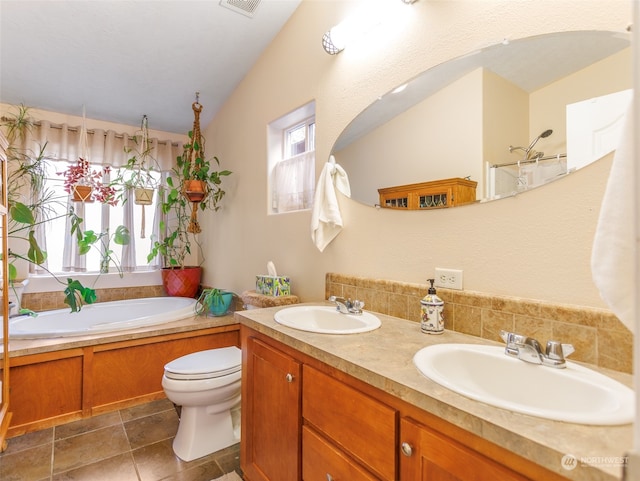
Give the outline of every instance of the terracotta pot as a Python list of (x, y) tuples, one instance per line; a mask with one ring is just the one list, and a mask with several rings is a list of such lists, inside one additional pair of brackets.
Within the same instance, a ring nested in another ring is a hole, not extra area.
[(92, 187), (85, 185), (74, 185), (72, 190), (73, 200), (80, 202), (93, 202), (92, 196)]
[(205, 197), (207, 193), (207, 186), (205, 182), (200, 180), (185, 180), (184, 182), (183, 193), (187, 199), (191, 202), (201, 202)]
[(151, 205), (153, 202), (154, 189), (146, 188), (134, 188), (134, 200), (135, 204), (140, 205)]
[(164, 287), (167, 295), (179, 297), (189, 297), (193, 298), (197, 295), (200, 284), (202, 269), (201, 267), (186, 267), (182, 268), (162, 268), (161, 273)]

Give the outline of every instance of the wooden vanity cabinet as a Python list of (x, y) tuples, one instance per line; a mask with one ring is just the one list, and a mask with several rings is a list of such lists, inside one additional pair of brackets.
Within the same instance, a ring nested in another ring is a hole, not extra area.
[(477, 182), (460, 178), (453, 178), (435, 181), (403, 185), (378, 189), (381, 207), (408, 210), (425, 210), (454, 207), (475, 202)]
[(338, 481), (342, 480), (357, 481), (378, 481), (379, 479), (373, 475), (359, 464), (353, 461), (351, 457), (328, 440), (308, 426), (303, 426), (302, 433), (302, 481), (325, 481), (329, 480)]
[[(350, 386), (308, 365), (303, 365), (302, 417), (305, 427), (324, 436), (328, 440), (327, 444), (352, 459), (352, 465), (358, 464), (375, 475), (375, 477), (363, 475), (358, 479), (367, 479), (394, 480), (396, 472), (396, 439), (397, 411)], [(324, 479), (352, 479), (341, 472), (327, 458)], [(312, 441), (311, 449), (306, 444), (303, 436), (303, 465), (308, 466), (307, 457), (313, 456), (315, 442), (311, 436), (306, 437)], [(303, 469), (303, 481), (312, 481), (318, 477), (305, 477)]]
[(402, 454), (400, 458), (400, 481), (465, 481), (469, 480), (490, 481), (496, 480), (505, 481), (530, 481), (530, 478), (525, 477), (495, 462), (489, 458), (428, 427), (424, 426), (410, 418), (402, 418), (400, 429), (400, 449)]
[(255, 481), (298, 481), (300, 473), (300, 438), (301, 420), (300, 409), (301, 387), (301, 366), (298, 361), (254, 337), (242, 338), (243, 355), (242, 378), (242, 388), (241, 459), (243, 472), (246, 480)]
[(246, 326), (240, 326), (243, 352), (241, 465), (245, 481), (469, 481), (561, 481), (566, 479), (444, 420), (350, 376)]

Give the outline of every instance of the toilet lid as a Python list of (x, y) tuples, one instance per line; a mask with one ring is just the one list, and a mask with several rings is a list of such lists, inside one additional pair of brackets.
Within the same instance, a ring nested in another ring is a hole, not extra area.
[(241, 367), (241, 350), (236, 347), (221, 348), (201, 351), (189, 354), (178, 358), (168, 363), (164, 366), (165, 374), (168, 378), (177, 379), (204, 379), (225, 376), (240, 371)]

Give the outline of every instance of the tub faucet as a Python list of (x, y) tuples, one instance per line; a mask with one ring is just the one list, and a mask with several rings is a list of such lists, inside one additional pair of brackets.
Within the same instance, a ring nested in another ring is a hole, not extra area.
[(358, 315), (363, 313), (362, 309), (365, 304), (363, 301), (347, 299), (340, 297), (334, 296), (330, 296), (328, 300), (332, 302), (336, 303), (336, 308), (340, 313), (347, 314), (354, 314)]
[(528, 362), (556, 368), (566, 368), (566, 358), (575, 351), (574, 347), (570, 344), (563, 344), (557, 341), (548, 341), (546, 347), (545, 352), (543, 352), (540, 344), (536, 339), (511, 332), (500, 330), (500, 336), (506, 342), (505, 350), (505, 354), (519, 359)]

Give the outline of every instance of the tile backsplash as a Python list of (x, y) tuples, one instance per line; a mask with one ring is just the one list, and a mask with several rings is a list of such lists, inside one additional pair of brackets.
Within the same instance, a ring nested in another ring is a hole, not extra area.
[[(162, 285), (152, 285), (150, 286), (144, 286), (121, 288), (116, 288), (96, 289), (98, 302), (103, 302), (139, 298), (166, 296)], [(46, 310), (67, 308), (68, 307), (64, 302), (65, 297), (63, 291), (57, 291), (53, 292), (24, 293), (22, 299), (22, 307), (30, 309), (36, 312)]]
[[(632, 372), (633, 335), (609, 310), (561, 304), (552, 304), (542, 301), (468, 291), (461, 291), (438, 288), (438, 294), (444, 302), (445, 329), (452, 330), (502, 343), (498, 333), (502, 329), (516, 332), (536, 338), (544, 346), (551, 339), (573, 344), (577, 351), (569, 359), (628, 373)], [(420, 300), (427, 294), (428, 284), (417, 284), (352, 276), (327, 272), (325, 282), (325, 299), (333, 295), (365, 301), (365, 309), (417, 322), (420, 320)]]
[[(538, 339), (543, 345), (550, 339), (573, 344), (577, 351), (569, 359), (585, 362), (606, 368), (628, 373), (632, 372), (633, 335), (609, 310), (561, 304), (552, 304), (542, 301), (468, 291), (460, 291), (438, 288), (438, 294), (444, 301), (445, 328), (494, 341), (502, 342), (498, 334), (501, 329), (518, 332)], [(327, 273), (325, 281), (325, 299), (332, 295), (347, 297), (364, 301), (366, 309), (417, 322), (420, 320), (420, 301), (427, 292), (427, 284), (419, 284)], [(162, 285), (131, 288), (97, 289), (99, 302), (125, 299), (161, 296), (165, 295)], [(38, 311), (51, 309), (66, 308), (63, 292), (25, 293), (22, 299), (23, 307)], [(241, 309), (242, 300), (238, 298), (237, 309)]]

